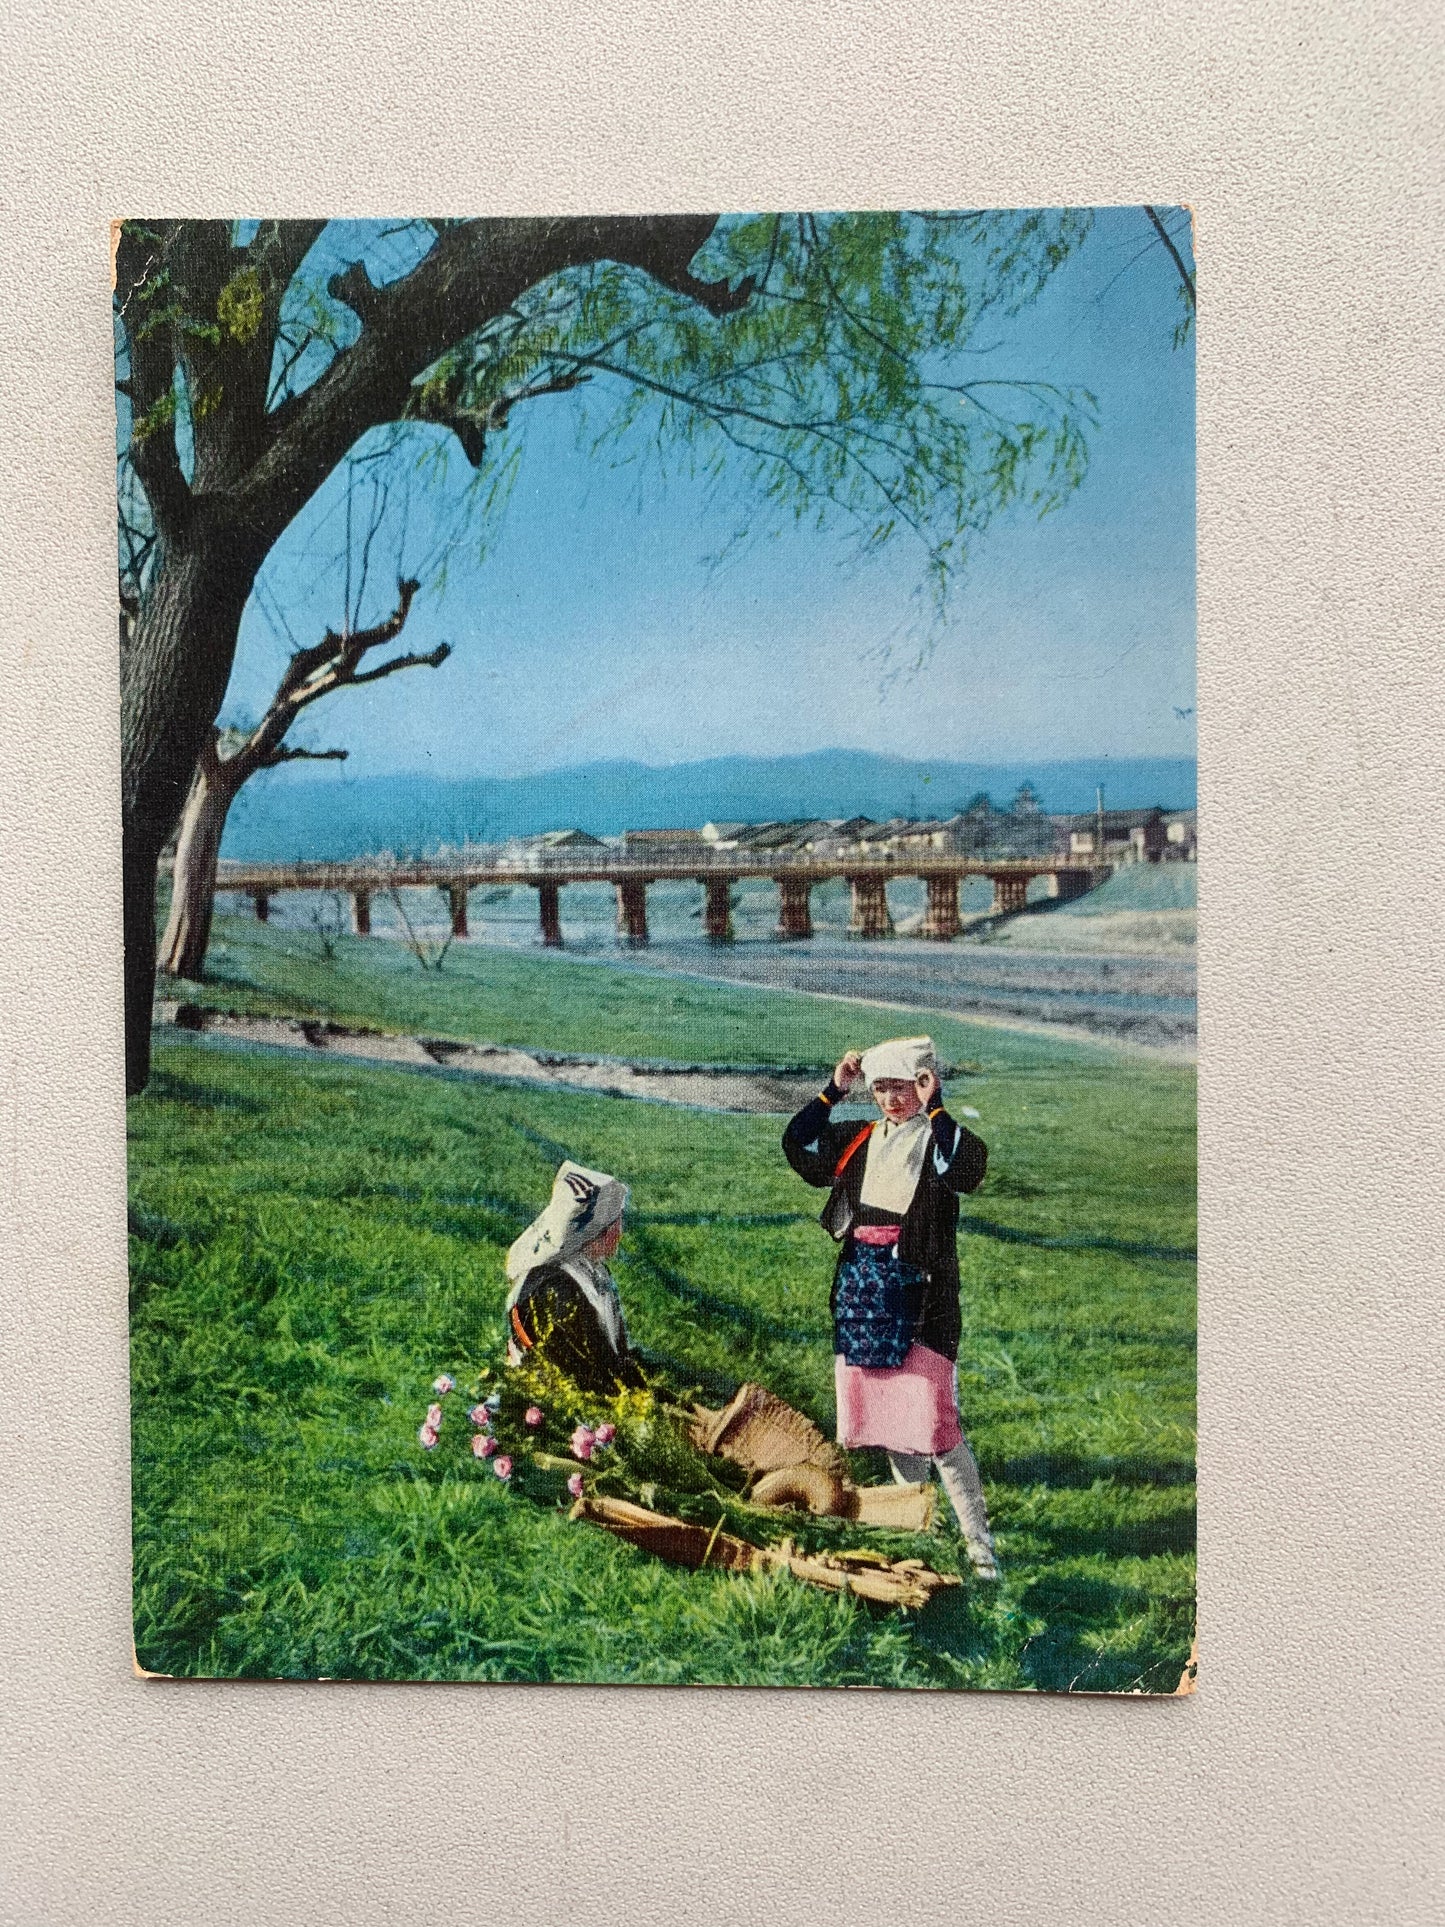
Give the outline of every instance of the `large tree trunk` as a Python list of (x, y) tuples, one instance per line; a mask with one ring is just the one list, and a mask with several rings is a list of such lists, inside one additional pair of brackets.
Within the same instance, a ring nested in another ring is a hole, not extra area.
[(170, 913), (160, 947), (159, 970), (172, 976), (198, 981), (202, 974), (212, 928), (218, 861), (226, 819), (238, 787), (227, 781), (224, 765), (211, 750), (203, 749), (182, 818), (174, 865)]
[(277, 531), (238, 527), (204, 499), (198, 500), (183, 532), (166, 544), (133, 631), (121, 654), (126, 1073), (128, 1095), (142, 1090), (148, 1078), (156, 953), (155, 919), (157, 862), (181, 815), (202, 747), (206, 746), (229, 679), (241, 616), (257, 570)]
[[(446, 350), (507, 309), (530, 286), (567, 268), (608, 259), (638, 267), (716, 316), (737, 311), (751, 299), (755, 284), (699, 281), (689, 266), (717, 224), (715, 215), (503, 220), (444, 224), (432, 251), (409, 274), (378, 288), (359, 260), (329, 284), (363, 324), (361, 336), (310, 387), (267, 408), (278, 319), (286, 288), (322, 223), (264, 223), (250, 248), (238, 249), (228, 222), (124, 222), (116, 257), (117, 301), (126, 323), (129, 392), (136, 419), (130, 452), (154, 516), (159, 541), (134, 628), (121, 651), (127, 1091), (139, 1092), (148, 1080), (155, 957), (155, 866), (182, 812), (198, 757), (225, 697), (242, 613), (258, 569), (276, 539), (368, 427), (408, 414), (415, 380)], [(165, 411), (180, 366), (194, 401), (191, 474), (185, 476)], [(476, 463), (482, 438), (471, 415), (449, 419)], [(250, 314), (234, 272), (254, 270), (261, 308)]]

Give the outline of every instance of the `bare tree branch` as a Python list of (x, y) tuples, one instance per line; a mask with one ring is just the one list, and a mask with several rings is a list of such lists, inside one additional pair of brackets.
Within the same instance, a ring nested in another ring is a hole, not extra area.
[(246, 250), (247, 264), (265, 270), (277, 292), (276, 307), (279, 314), (280, 300), (308, 252), (324, 231), (327, 223), (323, 220), (273, 220), (261, 222)]
[(218, 778), (224, 759), (220, 752), (221, 731), (214, 725), (202, 741), (196, 764), (197, 776), (213, 783)]
[(398, 582), (398, 605), (391, 615), (378, 625), (345, 636), (328, 629), (320, 644), (298, 651), (290, 660), (274, 700), (299, 708), (351, 677), (362, 656), (369, 650), (394, 638), (404, 626), (421, 583), (414, 579), (404, 579)]
[(338, 688), (374, 682), (413, 666), (439, 667), (451, 654), (451, 645), (444, 642), (429, 652), (403, 654), (363, 672), (359, 666), (367, 652), (396, 637), (405, 624), (420, 584), (412, 578), (398, 582), (398, 606), (384, 621), (368, 629), (343, 636), (329, 629), (321, 642), (292, 656), (261, 722), (242, 733), (240, 742), (224, 756), (219, 756), (214, 741), (210, 753), (218, 758), (212, 776), (234, 793), (259, 769), (298, 759), (340, 760), (348, 753), (343, 750), (320, 752), (284, 747), (284, 738), (303, 709)]
[(1185, 294), (1191, 309), (1196, 307), (1196, 296), (1195, 283), (1178, 249), (1154, 207), (1146, 205), (1144, 211), (1155, 228), (1174, 262)]
[(344, 748), (316, 750), (300, 746), (279, 745), (262, 758), (257, 767), (270, 768), (288, 762), (300, 760), (346, 760), (350, 752)]
[(368, 427), (407, 416), (413, 383), (453, 345), (504, 314), (531, 286), (569, 268), (607, 259), (640, 269), (718, 317), (739, 310), (752, 298), (754, 279), (746, 276), (736, 287), (695, 277), (689, 264), (713, 232), (716, 215), (464, 221), (441, 226), (436, 245), (409, 274), (378, 288), (360, 262), (333, 278), (329, 291), (351, 308), (363, 325), (360, 339), (340, 352), (314, 385), (282, 401), (271, 414), (268, 441), (241, 485), (243, 498), (285, 506), (288, 520)]
[(466, 378), (459, 372), (442, 387), (430, 385), (419, 391), (409, 413), (412, 419), (449, 428), (455, 434), (471, 467), (480, 468), (489, 434), (506, 428), (511, 410), (519, 404), (542, 396), (573, 391), (591, 378), (585, 373), (573, 370), (527, 384), (494, 399), (484, 408), (469, 407), (458, 398)]
[(450, 933), (437, 952), (431, 954), (418, 937), (407, 913), (398, 888), (394, 882), (388, 884), (388, 890), (404, 928), (408, 945), (417, 959), (422, 969), (439, 971), (453, 940), (455, 932)]
[(357, 686), (382, 679), (401, 669), (414, 666), (439, 667), (452, 653), (451, 644), (443, 642), (430, 652), (405, 654), (392, 659), (367, 671), (357, 673), (346, 679), (350, 685)]
[(117, 522), (119, 543), (125, 554), (119, 566), (119, 597), (123, 615), (133, 622), (139, 613), (144, 591), (146, 569), (155, 548), (156, 537), (154, 530), (141, 527), (134, 518), (134, 491), (127, 492), (122, 485), (117, 494)]

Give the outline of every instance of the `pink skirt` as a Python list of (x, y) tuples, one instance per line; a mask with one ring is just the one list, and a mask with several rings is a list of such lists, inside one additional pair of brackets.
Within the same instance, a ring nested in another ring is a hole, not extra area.
[(854, 1367), (835, 1355), (837, 1442), (844, 1447), (879, 1446), (890, 1450), (935, 1457), (954, 1449), (963, 1439), (957, 1400), (956, 1363), (915, 1342), (900, 1365), (892, 1368)]

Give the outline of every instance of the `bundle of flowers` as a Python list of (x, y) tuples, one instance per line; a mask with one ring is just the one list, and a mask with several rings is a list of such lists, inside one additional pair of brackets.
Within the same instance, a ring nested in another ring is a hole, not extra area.
[(630, 1391), (611, 1399), (587, 1398), (559, 1374), (539, 1366), (494, 1374), (487, 1366), (468, 1376), (441, 1372), (431, 1386), (432, 1398), (416, 1434), (422, 1451), (467, 1464), (508, 1487), (520, 1481), (538, 1487), (528, 1474), (545, 1473), (542, 1490), (554, 1488), (561, 1473), (567, 1497), (575, 1501), (610, 1464), (624, 1423), (631, 1435), (648, 1430), (652, 1395)]
[[(839, 1518), (782, 1513), (750, 1504), (750, 1479), (745, 1467), (701, 1449), (696, 1437), (698, 1406), (655, 1378), (648, 1390), (623, 1390), (609, 1397), (587, 1392), (543, 1361), (531, 1355), (516, 1367), (439, 1374), (417, 1436), (421, 1449), (459, 1476), (484, 1477), (490, 1485), (560, 1509), (582, 1500), (625, 1501), (710, 1529), (726, 1525), (754, 1543), (789, 1542), (820, 1553), (856, 1540), (859, 1524)], [(905, 1553), (916, 1549), (914, 1534), (871, 1530), (869, 1540)]]

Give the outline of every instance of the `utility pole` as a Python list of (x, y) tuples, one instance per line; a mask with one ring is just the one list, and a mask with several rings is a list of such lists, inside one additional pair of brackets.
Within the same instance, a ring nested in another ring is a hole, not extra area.
[(1096, 866), (1103, 866), (1105, 847), (1104, 838), (1104, 787), (1100, 783), (1096, 788), (1096, 836), (1095, 859)]

